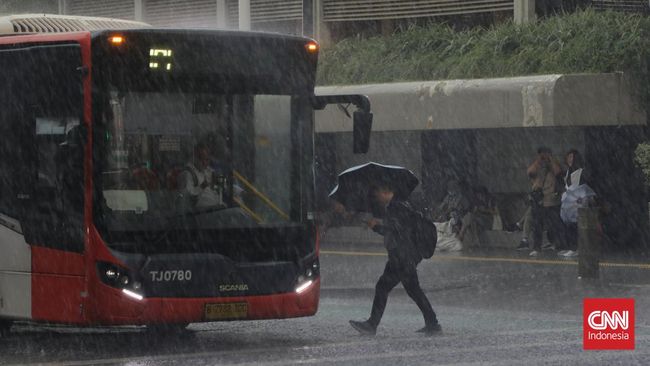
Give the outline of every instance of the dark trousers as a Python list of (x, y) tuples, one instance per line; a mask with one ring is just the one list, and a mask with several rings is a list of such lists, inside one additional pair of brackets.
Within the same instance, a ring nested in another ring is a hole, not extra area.
[(544, 207), (533, 203), (531, 209), (533, 245), (533, 249), (537, 251), (541, 250), (544, 230), (546, 230), (550, 241), (555, 244), (557, 249), (567, 249), (565, 227), (560, 217), (560, 206)]
[(567, 249), (575, 251), (576, 249), (577, 251), (578, 243), (578, 232), (577, 223), (567, 223), (566, 226)]
[(375, 327), (379, 324), (385, 309), (389, 293), (397, 284), (401, 282), (408, 295), (417, 305), (421, 311), (424, 317), (425, 325), (430, 326), (437, 324), (438, 321), (429, 301), (420, 286), (417, 274), (416, 264), (406, 260), (400, 260), (397, 256), (389, 254), (389, 259), (386, 265), (383, 273), (376, 284), (375, 293), (371, 314), (369, 321)]

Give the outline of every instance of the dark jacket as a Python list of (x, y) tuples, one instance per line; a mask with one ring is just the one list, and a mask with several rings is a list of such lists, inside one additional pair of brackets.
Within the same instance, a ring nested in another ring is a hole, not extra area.
[(374, 227), (373, 230), (384, 237), (384, 244), (388, 252), (389, 257), (394, 256), (401, 260), (405, 260), (413, 264), (417, 264), (421, 259), (420, 255), (414, 242), (414, 226), (415, 221), (414, 217), (416, 214), (407, 202), (393, 199), (387, 207), (383, 223)]

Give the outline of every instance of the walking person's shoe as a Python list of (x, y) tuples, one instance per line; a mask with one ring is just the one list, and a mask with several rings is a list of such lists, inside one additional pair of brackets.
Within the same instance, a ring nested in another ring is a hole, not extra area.
[(522, 238), (517, 248), (515, 249), (518, 251), (522, 251), (529, 250), (529, 244), (527, 238)]
[(371, 324), (367, 321), (358, 321), (350, 320), (349, 322), (351, 326), (361, 334), (363, 335), (374, 336), (376, 333), (376, 327)]
[(427, 325), (424, 327), (416, 331), (418, 333), (423, 333), (427, 336), (429, 336), (443, 332), (442, 331), (442, 329), (439, 323), (436, 323), (432, 325)]

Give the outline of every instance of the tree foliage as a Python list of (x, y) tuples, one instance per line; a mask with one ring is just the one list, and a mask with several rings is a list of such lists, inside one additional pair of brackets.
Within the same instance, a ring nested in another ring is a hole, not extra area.
[(646, 180), (646, 184), (650, 186), (650, 143), (642, 143), (637, 146), (635, 153), (635, 161), (641, 168)]
[(568, 73), (592, 73), (626, 71), (636, 82), (637, 94), (644, 99), (650, 94), (646, 64), (650, 51), (650, 19), (640, 16), (620, 13), (587, 10), (557, 16), (532, 24), (519, 26), (511, 22), (495, 25), (490, 28), (455, 31), (443, 24), (433, 24), (427, 27), (414, 27), (387, 37), (349, 38), (323, 50), (319, 68), (318, 81), (320, 85), (473, 78), (501, 77), (537, 74)]

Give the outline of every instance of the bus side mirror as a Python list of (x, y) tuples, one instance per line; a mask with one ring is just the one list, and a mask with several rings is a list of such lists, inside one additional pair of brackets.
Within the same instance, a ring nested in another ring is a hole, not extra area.
[(370, 140), (371, 130), (372, 126), (373, 114), (369, 112), (359, 111), (355, 111), (353, 114), (353, 153), (358, 154), (364, 154), (368, 152)]
[[(354, 104), (358, 110), (353, 113), (353, 154), (366, 154), (369, 148), (373, 115), (370, 111), (371, 109), (370, 102), (367, 96), (355, 94), (353, 95), (326, 95), (314, 96), (312, 100), (312, 105), (315, 110), (322, 110), (329, 104)], [(345, 114), (349, 117), (349, 113), (344, 109)]]

